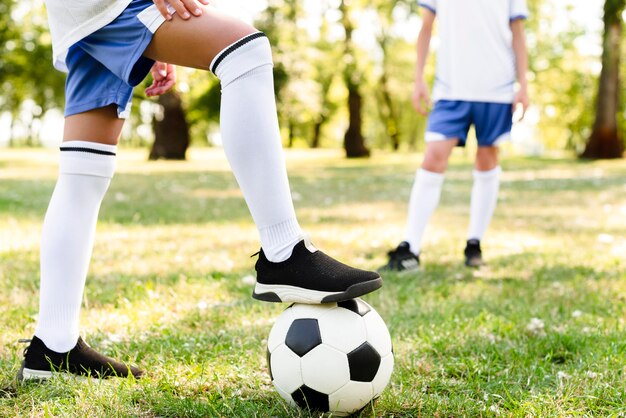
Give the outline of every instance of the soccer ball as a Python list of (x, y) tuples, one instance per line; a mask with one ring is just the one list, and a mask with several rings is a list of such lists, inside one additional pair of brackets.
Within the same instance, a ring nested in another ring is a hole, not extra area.
[(339, 416), (351, 414), (363, 408), (373, 399), (377, 398), (389, 382), (393, 370), (394, 360), (390, 335), (384, 321), (374, 309), (360, 298), (343, 302), (317, 305), (294, 304), (287, 308), (277, 319), (269, 334), (267, 356), (271, 379), (278, 393), (291, 405), (322, 412), (330, 412)]

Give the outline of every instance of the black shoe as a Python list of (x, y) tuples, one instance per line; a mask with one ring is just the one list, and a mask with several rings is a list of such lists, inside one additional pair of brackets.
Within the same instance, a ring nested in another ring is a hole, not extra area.
[(58, 353), (46, 347), (42, 340), (34, 335), (29, 345), (24, 351), (24, 359), (20, 370), (17, 376), (18, 381), (32, 380), (42, 380), (52, 377), (52, 372), (67, 372), (79, 375), (102, 378), (117, 377), (126, 377), (131, 374), (136, 378), (140, 378), (144, 373), (136, 367), (126, 365), (99, 353), (84, 342), (80, 336), (75, 347), (66, 353)]
[(257, 281), (253, 294), (253, 298), (269, 302), (281, 302), (314, 304), (323, 303), (338, 302), (356, 298), (380, 288), (382, 284), (382, 279), (377, 273), (358, 269), (350, 267), (332, 258), (315, 248), (310, 242), (302, 240), (294, 248), (290, 258), (282, 262), (275, 263), (268, 260), (261, 249), (256, 263)]
[(477, 238), (468, 240), (464, 251), (465, 259), (465, 265), (469, 267), (481, 267), (484, 263), (482, 257), (482, 253), (480, 245), (480, 242)]
[(380, 270), (386, 271), (405, 272), (418, 270), (420, 266), (419, 256), (410, 251), (410, 243), (404, 241), (399, 244), (397, 248), (388, 252), (389, 262), (380, 268)]

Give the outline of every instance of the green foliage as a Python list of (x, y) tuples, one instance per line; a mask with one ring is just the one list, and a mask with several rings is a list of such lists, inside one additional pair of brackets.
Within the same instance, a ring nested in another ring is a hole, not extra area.
[[(419, 26), (417, 2), (407, 0), (376, 1), (352, 0), (349, 4), (356, 31), (375, 42), (354, 42), (352, 58), (347, 58), (343, 46), (343, 31), (338, 1), (320, 0), (313, 9), (302, 0), (271, 0), (256, 21), (257, 27), (267, 33), (273, 46), (275, 66), (275, 87), (279, 117), (285, 145), (340, 147), (347, 123), (347, 95), (343, 75), (349, 74), (363, 96), (363, 132), (369, 144), (380, 149), (391, 148), (397, 140), (401, 149), (420, 147), (425, 120), (413, 111), (410, 100), (415, 62), (415, 39), (409, 39), (398, 30), (398, 24), (413, 20)], [(551, 23), (555, 16), (570, 11), (557, 0), (529, 0), (530, 17), (526, 23), (530, 58), (530, 85), (531, 101), (538, 114), (537, 139), (551, 149), (580, 150), (589, 135), (594, 116), (594, 93), (597, 89), (597, 68), (599, 57), (583, 55), (575, 45), (582, 36), (589, 36), (587, 28), (573, 22), (556, 34)], [(33, 101), (32, 120), (14, 120), (29, 127), (48, 110), (62, 107), (64, 75), (50, 67), (51, 48), (43, 5), (40, 0), (19, 3), (14, 0), (2, 0), (0, 4), (0, 110), (17, 115), (25, 102)], [(195, 143), (205, 143), (208, 134), (218, 131), (220, 92), (218, 80), (204, 72), (179, 72), (193, 137)], [(146, 99), (138, 88), (132, 122), (134, 127), (143, 124), (142, 132), (150, 128), (151, 106), (139, 107)], [(621, 19), (625, 0), (606, 0), (605, 15)], [(426, 67), (432, 80), (434, 71), (434, 59)], [(142, 142), (150, 136), (141, 134)]]
[(591, 131), (594, 112), (594, 99), (597, 75), (591, 71), (599, 58), (583, 56), (575, 46), (577, 39), (587, 34), (585, 28), (573, 22), (568, 25), (568, 30), (555, 33), (544, 17), (554, 15), (562, 9), (557, 4), (543, 0), (537, 0), (529, 3), (531, 15), (527, 22), (529, 55), (530, 89), (532, 105), (538, 108), (540, 116), (538, 123), (538, 131), (541, 136), (541, 142), (551, 149), (565, 149), (581, 151)]
[(607, 24), (612, 24), (618, 22), (622, 20), (622, 14), (626, 6), (626, 0), (605, 0), (604, 7), (604, 19)]
[[(51, 38), (48, 32), (45, 11), (41, 2), (34, 2), (28, 9), (24, 4), (8, 0), (0, 3), (0, 57), (0, 84), (2, 91), (0, 98), (0, 111), (6, 111), (16, 117), (25, 101), (32, 101), (34, 105), (30, 114), (31, 120), (21, 121), (33, 127), (33, 121), (43, 117), (47, 110), (60, 107), (63, 101), (64, 75), (53, 69), (50, 64), (52, 60)], [(30, 142), (35, 140), (33, 135), (26, 140)]]

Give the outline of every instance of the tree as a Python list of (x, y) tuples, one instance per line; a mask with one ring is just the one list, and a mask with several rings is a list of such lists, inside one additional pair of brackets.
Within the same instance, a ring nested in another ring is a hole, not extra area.
[[(46, 15), (42, 1), (33, 1), (28, 9), (20, 9), (14, 0), (0, 1), (0, 87), (2, 91), (0, 98), (0, 111), (11, 114), (11, 123), (20, 122), (30, 129), (30, 134), (27, 139), (27, 144), (31, 145), (37, 142), (37, 130), (40, 124), (35, 122), (42, 118), (48, 110), (59, 107), (63, 97), (64, 75), (60, 72), (52, 69), (52, 48), (46, 21)], [(23, 109), (22, 105), (28, 101), (32, 109), (27, 120), (19, 120), (19, 113)]]
[(174, 89), (168, 92), (159, 96), (157, 101), (163, 110), (162, 115), (155, 114), (153, 124), (155, 139), (149, 157), (150, 160), (166, 159), (173, 160), (182, 160), (186, 159), (186, 151), (190, 142), (189, 126), (186, 119), (180, 96)]
[(592, 132), (585, 149), (581, 156), (585, 158), (595, 159), (606, 158), (622, 158), (624, 150), (623, 136), (618, 124), (617, 116), (620, 102), (620, 76), (619, 72), (621, 52), (622, 20), (622, 14), (626, 5), (626, 0), (605, 0), (603, 21), (604, 25), (602, 63), (596, 106), (595, 120)]
[(351, 19), (349, 5), (352, 0), (341, 0), (339, 8), (342, 14), (341, 22), (345, 32), (344, 47), (344, 58), (346, 62), (344, 69), (344, 80), (348, 93), (348, 101), (349, 125), (344, 137), (344, 147), (347, 158), (369, 157), (370, 153), (369, 149), (365, 146), (365, 140), (362, 134), (362, 119), (363, 99), (359, 88), (363, 77), (357, 65), (352, 37), (354, 29), (354, 25)]
[[(380, 65), (380, 74), (375, 91), (377, 98), (377, 107), (380, 118), (384, 126), (384, 131), (394, 151), (399, 150), (401, 138), (401, 119), (402, 107), (406, 107), (405, 99), (409, 96), (392, 90), (392, 85), (394, 81), (398, 82), (399, 74), (394, 74), (393, 69), (398, 67), (398, 58), (402, 56), (402, 45), (403, 41), (394, 36), (393, 30), (397, 17), (393, 14), (402, 8), (407, 12), (406, 17), (416, 12), (417, 3), (409, 0), (378, 0), (369, 2), (378, 15), (379, 26), (376, 38), (379, 47), (382, 53), (382, 61)], [(407, 68), (411, 67), (408, 63), (401, 66)], [(406, 88), (408, 84), (401, 80)]]

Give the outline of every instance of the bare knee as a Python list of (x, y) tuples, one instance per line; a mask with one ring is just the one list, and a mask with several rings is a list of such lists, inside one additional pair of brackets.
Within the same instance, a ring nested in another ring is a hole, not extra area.
[(422, 165), (422, 169), (432, 172), (439, 173), (443, 173), (447, 169), (449, 157), (453, 149), (457, 142), (456, 140), (448, 140), (450, 141), (432, 142), (427, 144), (427, 146)]
[(488, 171), (493, 169), (498, 166), (498, 148), (493, 146), (489, 147), (479, 147), (476, 155), (475, 166), (476, 170), (481, 171)]

